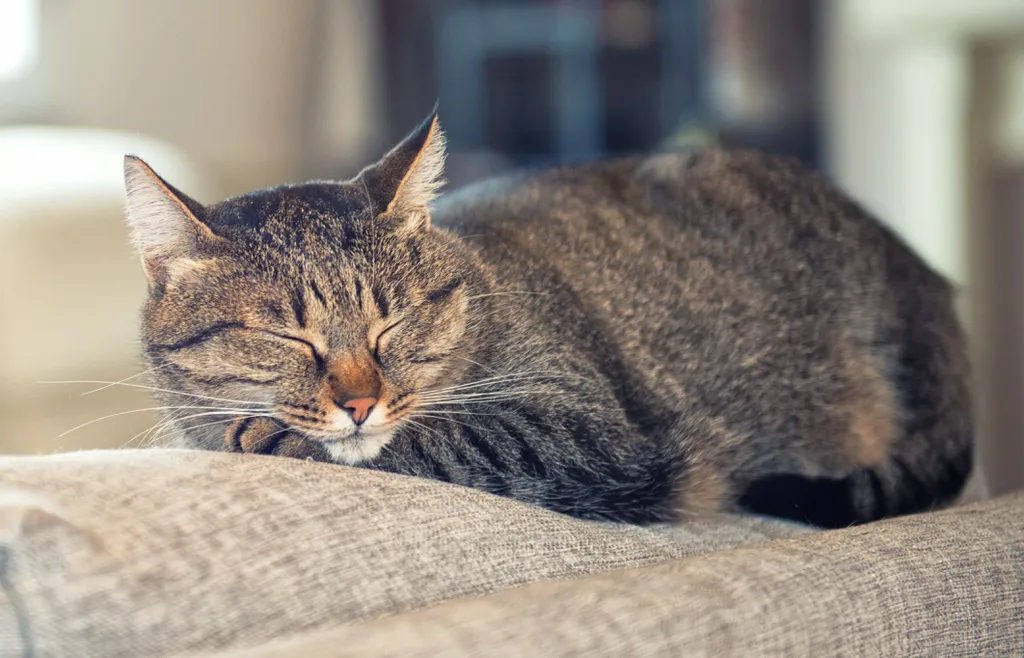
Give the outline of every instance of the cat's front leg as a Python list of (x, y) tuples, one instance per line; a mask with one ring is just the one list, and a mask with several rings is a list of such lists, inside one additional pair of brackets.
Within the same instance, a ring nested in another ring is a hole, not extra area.
[(327, 462), (331, 461), (328, 452), (317, 442), (304, 438), (271, 418), (244, 418), (231, 422), (225, 432), (225, 441), (228, 451), (235, 452), (266, 454)]

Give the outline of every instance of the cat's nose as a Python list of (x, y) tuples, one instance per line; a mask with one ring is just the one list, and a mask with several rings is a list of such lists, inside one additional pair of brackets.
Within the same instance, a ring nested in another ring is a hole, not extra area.
[(348, 410), (353, 420), (357, 426), (363, 424), (369, 416), (378, 401), (376, 397), (364, 397), (347, 400), (341, 406)]
[(330, 396), (337, 406), (346, 410), (357, 425), (361, 425), (367, 420), (378, 401), (382, 385), (380, 375), (367, 354), (354, 357), (342, 357), (332, 360), (328, 366), (328, 381), (330, 389)]

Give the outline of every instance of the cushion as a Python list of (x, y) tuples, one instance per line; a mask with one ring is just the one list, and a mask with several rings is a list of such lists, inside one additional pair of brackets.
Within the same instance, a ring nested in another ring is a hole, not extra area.
[(0, 655), (52, 655), (155, 656), (253, 646), (276, 638), (406, 612), (459, 597), (484, 595), (538, 580), (574, 578), (593, 573), (648, 566), (687, 556), (809, 532), (801, 526), (762, 518), (730, 516), (689, 524), (644, 528), (585, 522), (477, 491), (431, 481), (340, 466), (264, 456), (154, 449), (80, 452), (46, 456), (0, 457)]
[(1024, 648), (1024, 493), (989, 502), (853, 528), (769, 542), (640, 568), (604, 572), (577, 579), (537, 583), (475, 599), (462, 599), (431, 608), (273, 643), (257, 649), (226, 652), (215, 658), (469, 656), (690, 656), (694, 657), (763, 656), (786, 658), (838, 656), (1023, 656)]

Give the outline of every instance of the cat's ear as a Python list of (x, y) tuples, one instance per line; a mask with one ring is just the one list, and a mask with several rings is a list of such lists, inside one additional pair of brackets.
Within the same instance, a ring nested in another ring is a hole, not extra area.
[(356, 179), (366, 187), (374, 215), (385, 214), (403, 219), (409, 228), (426, 228), (429, 224), (429, 204), (437, 195), (444, 184), (443, 171), (446, 152), (446, 139), (439, 123), (436, 104), (433, 111), (421, 125), (376, 163), (363, 170)]
[(164, 286), (175, 274), (198, 262), (203, 244), (221, 240), (202, 222), (203, 206), (179, 191), (164, 180), (143, 160), (129, 155), (123, 160), (126, 191), (126, 213), (133, 240), (151, 285)]

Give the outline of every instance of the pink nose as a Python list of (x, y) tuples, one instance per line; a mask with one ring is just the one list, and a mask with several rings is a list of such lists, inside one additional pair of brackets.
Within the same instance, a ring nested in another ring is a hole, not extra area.
[(359, 425), (366, 421), (378, 401), (376, 397), (364, 397), (349, 400), (343, 403), (343, 407), (348, 409), (354, 422)]

